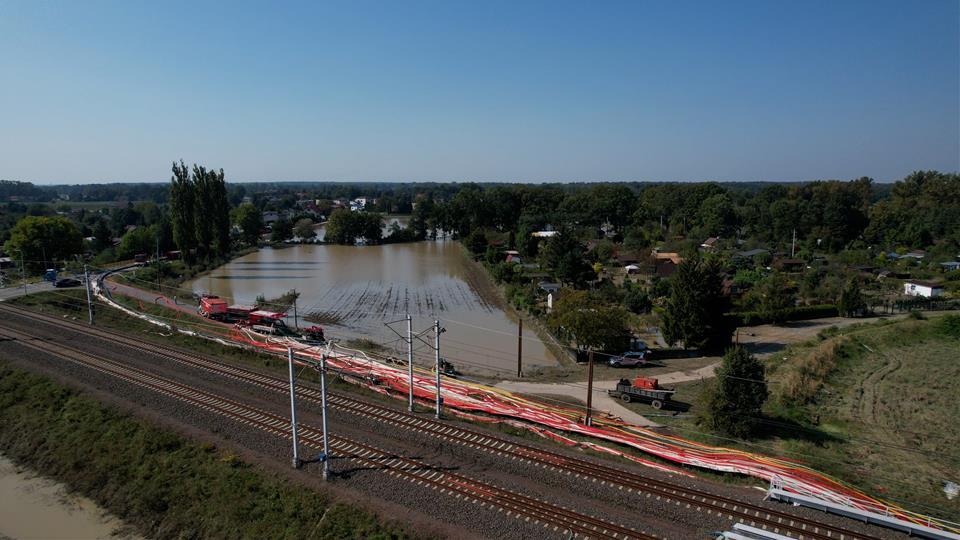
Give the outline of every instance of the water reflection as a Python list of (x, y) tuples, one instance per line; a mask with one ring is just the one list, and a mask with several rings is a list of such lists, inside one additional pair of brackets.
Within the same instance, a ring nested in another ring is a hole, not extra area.
[[(416, 331), (426, 328), (438, 317), (446, 327), (441, 344), (443, 355), (463, 367), (481, 367), (508, 373), (516, 370), (517, 324), (514, 316), (505, 312), (489, 283), (465, 257), (459, 244), (441, 241), (371, 246), (306, 245), (264, 250), (249, 254), (185, 285), (197, 292), (212, 292), (236, 303), (252, 304), (259, 294), (272, 299), (293, 288), (301, 293), (297, 308), (300, 316), (313, 312), (329, 328), (328, 335), (346, 338), (367, 338), (392, 348), (398, 356), (405, 356), (405, 345), (383, 322), (401, 319), (409, 312), (413, 317)], [(555, 365), (556, 361), (533, 332), (525, 329), (523, 351), (525, 365)], [(431, 362), (432, 351), (420, 345), (416, 357), (421, 364)], [(405, 332), (405, 324), (401, 323), (396, 328)], [(298, 273), (286, 275), (288, 269)]]

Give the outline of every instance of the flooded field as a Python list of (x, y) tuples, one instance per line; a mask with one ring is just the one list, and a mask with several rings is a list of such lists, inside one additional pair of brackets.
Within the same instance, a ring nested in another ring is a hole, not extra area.
[[(399, 356), (405, 355), (405, 344), (383, 323), (403, 319), (408, 312), (414, 317), (414, 331), (426, 329), (438, 317), (446, 330), (441, 339), (442, 355), (452, 361), (457, 368), (491, 375), (515, 373), (517, 350), (517, 322), (515, 316), (499, 304), (485, 277), (465, 259), (458, 244), (444, 241), (370, 246), (306, 245), (277, 249), (268, 248), (235, 260), (185, 285), (194, 291), (217, 294), (234, 303), (252, 304), (259, 294), (272, 299), (293, 288), (302, 294), (298, 302), (299, 316), (310, 314), (328, 329), (328, 336), (346, 338), (366, 338), (385, 346)], [(525, 366), (554, 366), (557, 361), (535, 334), (524, 328), (523, 361)], [(421, 364), (432, 362), (432, 351), (418, 341), (416, 359)], [(405, 332), (405, 322), (393, 325), (399, 332)], [(432, 332), (424, 336), (432, 340)]]
[(112, 538), (136, 538), (127, 534), (114, 534), (122, 530), (123, 523), (107, 514), (88, 498), (68, 494), (63, 486), (51, 480), (36, 476), (17, 467), (5, 457), (0, 456), (0, 538), (27, 539), (89, 539)]

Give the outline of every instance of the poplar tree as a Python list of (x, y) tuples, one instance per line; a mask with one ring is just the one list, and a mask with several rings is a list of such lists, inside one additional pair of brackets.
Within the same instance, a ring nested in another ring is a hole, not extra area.
[(195, 192), (189, 170), (182, 160), (178, 164), (173, 161), (170, 194), (170, 215), (174, 241), (180, 251), (184, 260), (189, 263), (194, 262), (194, 250), (196, 246), (195, 219)]
[(195, 164), (193, 168), (193, 185), (195, 192), (194, 205), (195, 233), (199, 256), (204, 259), (209, 258), (214, 236), (213, 217), (214, 213), (214, 196), (211, 178), (207, 170), (203, 167)]

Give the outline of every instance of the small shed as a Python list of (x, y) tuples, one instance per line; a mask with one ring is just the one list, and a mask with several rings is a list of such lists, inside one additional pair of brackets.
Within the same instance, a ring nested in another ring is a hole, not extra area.
[(949, 261), (940, 263), (940, 264), (946, 272), (960, 270), (960, 261)]
[(560, 290), (562, 284), (554, 282), (542, 281), (538, 283), (538, 288), (543, 291), (548, 293), (552, 293)]
[(944, 288), (941, 284), (928, 281), (916, 280), (909, 280), (904, 283), (904, 294), (908, 296), (917, 296), (931, 298), (941, 296), (944, 292)]

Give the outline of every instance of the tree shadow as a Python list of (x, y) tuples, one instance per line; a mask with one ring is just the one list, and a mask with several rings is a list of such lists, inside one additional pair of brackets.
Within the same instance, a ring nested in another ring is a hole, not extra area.
[(828, 443), (843, 442), (843, 439), (815, 427), (807, 426), (789, 418), (769, 416), (763, 416), (759, 421), (757, 439), (773, 439), (792, 440), (809, 442), (819, 446), (823, 446)]
[[(394, 455), (386, 455), (362, 458), (352, 454), (350, 455), (334, 455), (329, 460), (331, 466), (336, 462), (345, 463), (355, 462), (362, 459), (362, 461), (379, 463), (379, 465), (360, 465), (343, 468), (337, 467), (335, 471), (330, 471), (334, 475), (343, 478), (349, 478), (355, 474), (367, 471), (386, 471), (394, 469), (408, 472), (431, 471), (436, 471), (441, 472), (458, 470), (460, 467), (452, 466), (439, 466), (427, 465), (413, 466), (408, 464), (392, 465), (388, 465), (389, 462), (402, 456)], [(304, 463), (318, 463), (321, 461), (319, 455), (310, 460), (305, 460)], [(418, 460), (418, 457), (410, 457), (406, 459)]]
[(742, 344), (753, 354), (768, 354), (778, 352), (786, 349), (786, 344), (777, 342), (751, 342)]

